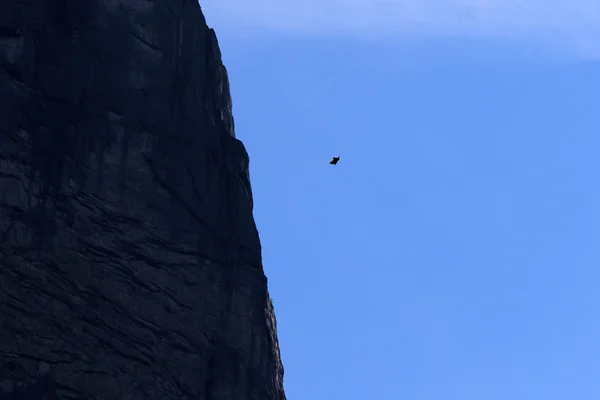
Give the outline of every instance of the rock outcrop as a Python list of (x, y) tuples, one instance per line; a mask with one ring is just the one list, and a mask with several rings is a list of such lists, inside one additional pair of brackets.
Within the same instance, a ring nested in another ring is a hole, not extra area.
[(235, 135), (228, 79), (214, 31), (208, 28), (197, 0), (0, 0), (0, 398), (125, 399), (285, 400), (275, 318), (261, 261), (261, 247), (253, 218), (248, 153)]

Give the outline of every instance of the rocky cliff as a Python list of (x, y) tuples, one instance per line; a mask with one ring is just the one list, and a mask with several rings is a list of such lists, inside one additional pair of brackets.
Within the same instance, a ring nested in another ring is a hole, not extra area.
[(39, 398), (124, 400), (129, 399), (284, 400), (283, 377), (274, 315), (261, 262), (261, 247), (252, 214), (253, 203), (249, 175), (249, 159), (243, 144), (235, 136), (228, 79), (214, 31), (208, 28), (197, 0), (0, 0), (0, 398)]

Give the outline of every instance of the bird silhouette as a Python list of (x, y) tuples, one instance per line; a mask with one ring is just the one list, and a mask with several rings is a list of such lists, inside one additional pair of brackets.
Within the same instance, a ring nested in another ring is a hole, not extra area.
[(330, 163), (332, 165), (336, 165), (340, 159), (340, 157), (334, 157)]

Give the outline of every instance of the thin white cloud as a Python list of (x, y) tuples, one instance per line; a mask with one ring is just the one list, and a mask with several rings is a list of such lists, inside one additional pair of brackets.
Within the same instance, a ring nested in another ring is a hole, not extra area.
[(600, 0), (294, 0), (199, 0), (210, 22), (221, 30), (241, 31), (253, 29), (309, 34), (356, 34), (373, 36), (388, 35), (406, 35), (483, 36), (534, 39), (575, 47), (579, 50), (600, 54)]

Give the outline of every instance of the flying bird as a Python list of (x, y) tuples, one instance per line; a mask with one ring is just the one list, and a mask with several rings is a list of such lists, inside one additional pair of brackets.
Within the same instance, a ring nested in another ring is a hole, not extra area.
[(330, 163), (332, 165), (336, 165), (340, 159), (340, 157), (334, 157)]

